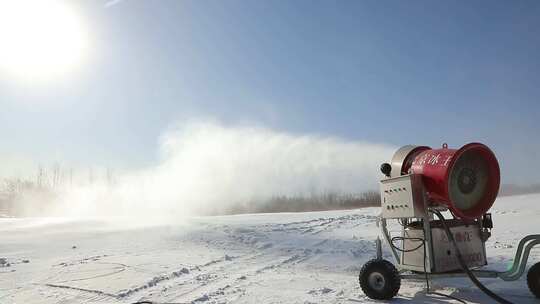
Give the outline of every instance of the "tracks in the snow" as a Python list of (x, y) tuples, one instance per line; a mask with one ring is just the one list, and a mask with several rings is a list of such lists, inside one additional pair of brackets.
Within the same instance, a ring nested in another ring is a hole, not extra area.
[(57, 284), (44, 284), (44, 285), (49, 287), (67, 289), (85, 292), (114, 298), (118, 298), (117, 295), (109, 293), (99, 290), (89, 289), (76, 287), (72, 286)]
[[(110, 264), (115, 267), (111, 271), (103, 274), (45, 284), (44, 285), (53, 288), (69, 289), (115, 299), (121, 301), (151, 300), (169, 302), (225, 302), (244, 296), (249, 286), (263, 282), (263, 274), (270, 271), (277, 272), (298, 266), (323, 252), (323, 248), (331, 248), (334, 255), (337, 251), (349, 255), (354, 248), (354, 241), (339, 241), (319, 236), (323, 233), (339, 228), (353, 228), (374, 221), (376, 216), (357, 214), (349, 214), (344, 216), (321, 218), (285, 223), (269, 223), (246, 225), (207, 224), (201, 235), (191, 241), (202, 242), (205, 246), (240, 253), (235, 255), (224, 255), (223, 258), (215, 259), (199, 265), (182, 267), (172, 272), (154, 276), (144, 282), (113, 293), (61, 284), (115, 275), (132, 266), (120, 263), (97, 262), (102, 256), (91, 257), (84, 259), (79, 263), (91, 263)], [(70, 266), (75, 263), (61, 263), (60, 266)]]

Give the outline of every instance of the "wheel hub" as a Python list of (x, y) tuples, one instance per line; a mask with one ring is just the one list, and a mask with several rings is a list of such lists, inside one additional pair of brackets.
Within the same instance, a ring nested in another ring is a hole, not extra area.
[(385, 279), (383, 275), (381, 273), (377, 272), (372, 272), (374, 273), (369, 274), (368, 278), (368, 282), (371, 287), (376, 290), (379, 291), (383, 290), (385, 285)]

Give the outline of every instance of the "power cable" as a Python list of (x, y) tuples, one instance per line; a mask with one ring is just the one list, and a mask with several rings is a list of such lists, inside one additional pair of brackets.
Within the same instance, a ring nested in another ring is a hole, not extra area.
[(490, 290), (481, 283), (467, 266), (464, 259), (450, 230), (447, 224), (446, 224), (444, 216), (439, 212), (441, 211), (429, 209), (429, 211), (437, 216), (441, 222), (444, 229), (449, 240), (452, 244), (456, 252), (457, 257), (460, 265), (462, 269), (468, 276), (473, 283), (483, 292), (497, 302), (501, 304), (513, 304), (513, 303), (501, 297)]

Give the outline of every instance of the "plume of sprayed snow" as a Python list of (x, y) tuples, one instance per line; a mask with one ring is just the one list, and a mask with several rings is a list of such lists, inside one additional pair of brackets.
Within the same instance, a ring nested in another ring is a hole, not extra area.
[(309, 195), (332, 191), (346, 193), (355, 193), (376, 188), (380, 163), (390, 158), (395, 148), (386, 145), (347, 141), (336, 138), (306, 135), (300, 136), (277, 132), (263, 128), (245, 127), (225, 127), (219, 124), (198, 122), (188, 124), (166, 132), (160, 139), (160, 160), (157, 165), (120, 176), (114, 185), (99, 183), (65, 191), (56, 204), (55, 213), (65, 215), (131, 215), (179, 216), (226, 210), (235, 204), (255, 201), (277, 195)]

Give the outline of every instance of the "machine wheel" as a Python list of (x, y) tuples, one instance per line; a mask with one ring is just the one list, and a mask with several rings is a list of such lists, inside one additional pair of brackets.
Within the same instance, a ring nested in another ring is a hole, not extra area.
[(537, 298), (540, 298), (540, 263), (535, 263), (529, 270), (527, 276), (527, 283), (530, 290)]
[(398, 292), (400, 288), (401, 282), (398, 271), (397, 270), (392, 263), (386, 260), (377, 259), (373, 259), (364, 264), (360, 272), (359, 279), (360, 286), (365, 294), (371, 299), (386, 300), (393, 298)]

